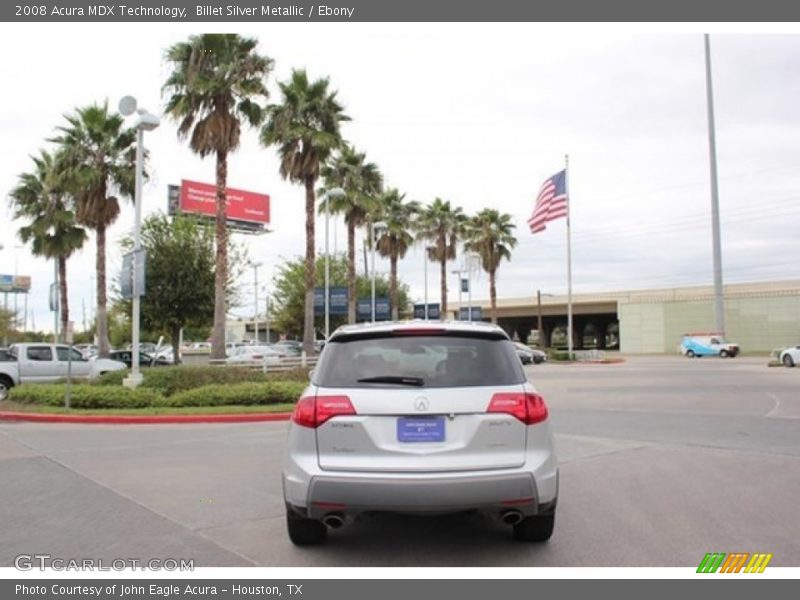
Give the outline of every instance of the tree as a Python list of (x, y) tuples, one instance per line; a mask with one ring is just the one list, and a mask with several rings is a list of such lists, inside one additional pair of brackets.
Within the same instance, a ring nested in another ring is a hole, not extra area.
[(414, 239), (411, 233), (421, 209), (420, 203), (414, 201), (404, 202), (405, 194), (401, 195), (395, 187), (386, 191), (381, 197), (381, 206), (380, 219), (387, 225), (376, 241), (376, 247), (381, 256), (390, 258), (390, 296), (392, 308), (392, 319), (397, 320), (399, 316), (397, 281), (397, 268), (398, 260), (404, 257), (408, 249), (412, 244)]
[(382, 177), (375, 163), (366, 162), (366, 155), (355, 151), (352, 146), (345, 144), (322, 169), (322, 174), (327, 190), (338, 186), (345, 191), (345, 196), (331, 198), (322, 203), (319, 210), (322, 215), (328, 208), (332, 214), (343, 214), (347, 227), (347, 238), (348, 248), (347, 253), (348, 323), (356, 323), (356, 269), (355, 228), (364, 226), (368, 220), (368, 216), (378, 210), (377, 196), (382, 189)]
[(106, 276), (106, 230), (117, 218), (120, 212), (119, 197), (133, 198), (135, 179), (135, 150), (136, 132), (133, 128), (123, 129), (123, 118), (119, 115), (110, 113), (106, 101), (102, 106), (96, 105), (77, 108), (73, 114), (65, 116), (68, 125), (58, 128), (59, 134), (52, 141), (60, 145), (57, 168), (73, 200), (77, 222), (96, 231), (96, 279), (97, 307), (96, 318), (99, 356), (107, 357), (109, 353)]
[[(273, 291), (270, 304), (270, 316), (272, 328), (283, 333), (292, 338), (300, 336), (304, 330), (303, 312), (305, 293), (305, 260), (299, 257), (292, 260), (287, 260), (279, 266), (272, 284)], [(330, 286), (344, 286), (347, 275), (347, 261), (344, 256), (332, 257), (330, 264)], [(357, 297), (368, 298), (371, 293), (371, 278), (364, 276), (357, 276), (356, 291)], [(404, 313), (409, 303), (408, 285), (398, 283), (398, 302)], [(388, 295), (389, 283), (384, 277), (376, 277), (376, 292), (378, 296)], [(347, 323), (349, 319), (344, 315), (330, 315), (331, 329)], [(324, 315), (318, 315), (313, 323), (321, 336), (324, 329)], [(325, 263), (320, 261), (316, 263), (317, 277), (322, 278)]]
[(279, 84), (282, 94), (282, 103), (270, 105), (268, 109), (268, 119), (261, 132), (261, 142), (266, 146), (277, 146), (280, 162), (280, 174), (284, 179), (304, 185), (305, 193), (306, 227), (305, 282), (303, 349), (310, 355), (314, 349), (315, 231), (315, 184), (320, 175), (320, 168), (334, 150), (341, 145), (340, 122), (349, 120), (336, 98), (336, 92), (329, 92), (329, 80), (325, 78), (310, 82), (305, 70), (294, 70), (290, 79)]
[(66, 333), (69, 320), (69, 308), (66, 264), (69, 257), (82, 246), (87, 237), (85, 230), (77, 224), (75, 214), (69, 207), (69, 201), (64, 186), (64, 182), (56, 168), (56, 160), (49, 152), (42, 150), (38, 156), (32, 157), (35, 165), (34, 171), (20, 174), (18, 185), (9, 193), (14, 207), (14, 219), (27, 220), (28, 224), (19, 228), (18, 236), (25, 243), (30, 242), (33, 255), (57, 260), (60, 288), (61, 331)]
[(226, 283), (228, 279), (228, 252), (226, 210), (227, 164), (228, 154), (239, 148), (242, 120), (254, 128), (263, 121), (264, 110), (258, 101), (268, 97), (265, 81), (273, 66), (272, 60), (255, 52), (257, 39), (243, 38), (235, 34), (202, 34), (190, 37), (188, 41), (175, 44), (167, 50), (167, 59), (173, 69), (163, 87), (163, 92), (170, 94), (165, 110), (167, 114), (178, 122), (178, 138), (189, 138), (190, 149), (204, 158), (212, 153), (216, 158), (216, 208), (215, 235), (216, 241), (214, 303), (214, 326), (212, 336), (212, 358), (225, 358)]
[[(188, 327), (202, 329), (210, 327), (213, 323), (215, 302), (215, 284), (214, 229), (199, 222), (195, 218), (178, 216), (170, 218), (160, 213), (147, 218), (141, 226), (141, 245), (147, 253), (146, 270), (146, 293), (142, 298), (141, 309), (143, 329), (149, 331), (153, 337), (165, 334), (171, 341), (176, 363), (179, 355), (178, 348), (181, 328)], [(237, 291), (233, 279), (241, 274), (246, 265), (246, 254), (241, 246), (233, 243), (229, 249), (229, 277), (225, 287), (228, 306), (235, 304)], [(127, 238), (122, 243), (124, 250), (130, 250), (133, 246), (133, 239)], [(123, 315), (130, 315), (130, 302), (125, 302)], [(121, 329), (130, 335), (129, 324), (127, 330)]]
[(491, 322), (497, 323), (496, 306), (496, 273), (502, 259), (511, 260), (511, 249), (515, 246), (517, 241), (513, 234), (515, 226), (511, 221), (512, 217), (508, 214), (500, 214), (497, 210), (488, 208), (483, 210), (469, 220), (465, 230), (465, 251), (476, 252), (480, 258), (483, 270), (489, 274), (490, 290)]
[(446, 318), (447, 308), (447, 280), (446, 265), (447, 261), (455, 259), (457, 252), (457, 244), (462, 234), (466, 218), (460, 207), (452, 207), (450, 202), (436, 198), (432, 204), (423, 210), (418, 221), (418, 235), (420, 239), (433, 242), (434, 246), (427, 250), (427, 259), (433, 261), (440, 262), (441, 312), (442, 318)]

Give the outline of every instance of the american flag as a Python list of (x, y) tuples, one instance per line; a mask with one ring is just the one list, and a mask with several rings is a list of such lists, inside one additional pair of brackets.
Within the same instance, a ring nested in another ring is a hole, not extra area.
[(546, 222), (568, 215), (568, 199), (566, 191), (566, 170), (562, 170), (546, 180), (542, 185), (537, 197), (533, 213), (528, 220), (530, 230), (533, 234), (546, 230)]

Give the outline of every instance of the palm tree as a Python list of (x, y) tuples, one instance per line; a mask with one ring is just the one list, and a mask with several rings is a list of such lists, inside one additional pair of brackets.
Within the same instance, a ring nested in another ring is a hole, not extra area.
[(212, 358), (225, 358), (226, 283), (228, 278), (228, 249), (226, 212), (227, 164), (228, 154), (239, 148), (242, 120), (254, 128), (262, 122), (265, 109), (257, 102), (268, 97), (265, 81), (273, 66), (273, 60), (256, 53), (257, 40), (233, 34), (202, 34), (189, 37), (188, 41), (176, 43), (167, 50), (166, 56), (173, 69), (162, 89), (162, 93), (170, 94), (165, 109), (166, 114), (178, 122), (178, 138), (189, 138), (190, 149), (202, 157), (212, 154), (216, 157), (215, 284), (215, 304), (212, 340)]
[(24, 173), (19, 176), (19, 184), (9, 193), (14, 206), (14, 218), (27, 220), (28, 224), (21, 227), (18, 232), (20, 239), (25, 243), (31, 242), (33, 255), (57, 260), (60, 284), (61, 330), (66, 333), (69, 320), (69, 311), (66, 266), (68, 258), (76, 251), (80, 249), (87, 238), (86, 230), (76, 224), (75, 214), (69, 207), (69, 199), (56, 167), (56, 160), (49, 152), (42, 150), (38, 157), (32, 157), (35, 167), (33, 172)]
[(347, 259), (348, 323), (356, 323), (356, 303), (355, 234), (356, 228), (364, 226), (368, 220), (368, 216), (377, 210), (377, 196), (382, 188), (382, 177), (375, 163), (366, 162), (366, 155), (355, 151), (350, 145), (344, 145), (322, 169), (321, 173), (327, 189), (339, 187), (345, 191), (345, 196), (330, 198), (322, 203), (319, 210), (322, 215), (329, 207), (332, 214), (343, 214), (347, 227), (348, 254)]
[(307, 354), (313, 353), (315, 336), (314, 329), (315, 243), (315, 184), (320, 175), (320, 169), (332, 152), (341, 145), (340, 122), (349, 120), (336, 98), (336, 92), (329, 92), (329, 80), (325, 78), (310, 82), (305, 70), (294, 70), (289, 80), (279, 84), (283, 96), (282, 103), (268, 106), (268, 119), (261, 132), (261, 142), (266, 146), (277, 146), (280, 162), (280, 173), (283, 178), (305, 186), (306, 232), (305, 280), (305, 303), (303, 347)]
[(106, 230), (117, 218), (120, 212), (119, 197), (133, 198), (135, 177), (135, 147), (136, 133), (133, 128), (123, 129), (123, 118), (119, 115), (110, 113), (106, 102), (102, 105), (94, 105), (78, 108), (70, 115), (66, 115), (67, 125), (58, 128), (59, 134), (52, 141), (60, 145), (57, 168), (64, 178), (65, 184), (73, 199), (77, 222), (96, 231), (96, 289), (97, 297), (96, 332), (98, 339), (98, 352), (101, 357), (107, 357), (109, 352), (106, 279)]
[(390, 258), (390, 299), (392, 310), (392, 319), (396, 321), (399, 317), (397, 274), (397, 267), (398, 259), (403, 258), (414, 240), (412, 233), (416, 218), (422, 208), (419, 203), (415, 201), (404, 202), (405, 194), (400, 194), (396, 188), (391, 188), (384, 193), (381, 198), (381, 209), (380, 218), (386, 225), (376, 242), (376, 247), (381, 256)]
[(502, 259), (510, 260), (511, 256), (510, 250), (515, 246), (517, 241), (512, 232), (515, 226), (511, 221), (512, 217), (508, 214), (500, 214), (497, 210), (488, 208), (483, 210), (469, 220), (466, 228), (464, 250), (477, 253), (480, 258), (483, 270), (489, 274), (490, 290), (491, 322), (497, 323), (496, 308), (496, 273)]
[(462, 234), (466, 218), (460, 207), (452, 207), (450, 202), (436, 198), (433, 203), (422, 211), (418, 224), (418, 237), (423, 240), (433, 241), (434, 246), (427, 249), (428, 260), (440, 262), (441, 307), (440, 314), (446, 319), (447, 307), (447, 285), (446, 262), (455, 259), (457, 252), (457, 244)]

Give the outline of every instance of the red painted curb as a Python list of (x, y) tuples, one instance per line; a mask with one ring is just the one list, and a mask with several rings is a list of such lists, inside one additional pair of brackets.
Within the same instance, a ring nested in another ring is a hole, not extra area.
[(262, 413), (187, 415), (108, 415), (82, 415), (6, 412), (0, 412), (0, 421), (18, 421), (56, 423), (123, 424), (180, 424), (203, 423), (223, 423), (285, 421), (290, 419), (292, 413)]

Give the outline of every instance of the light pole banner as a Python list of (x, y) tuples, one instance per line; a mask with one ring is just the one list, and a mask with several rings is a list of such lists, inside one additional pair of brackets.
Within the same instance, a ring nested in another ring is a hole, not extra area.
[(756, 3), (743, 0), (729, 0), (723, 3), (676, 0), (669, 2), (643, 2), (639, 0), (573, 0), (569, 2), (502, 0), (459, 0), (455, 1), (407, 0), (401, 1), (357, 0), (326, 0), (325, 5), (306, 2), (271, 3), (264, 0), (233, 0), (184, 3), (173, 0), (138, 0), (133, 3), (100, 4), (84, 0), (20, 0), (0, 4), (0, 20), (15, 22), (178, 22), (371, 22), (596, 22), (783, 22), (800, 20), (800, 3), (791, 3), (784, 0), (762, 0)]

